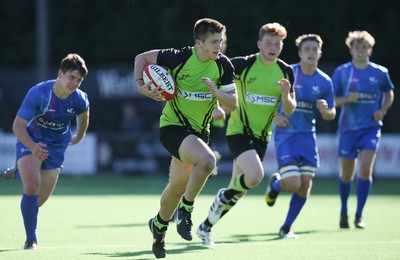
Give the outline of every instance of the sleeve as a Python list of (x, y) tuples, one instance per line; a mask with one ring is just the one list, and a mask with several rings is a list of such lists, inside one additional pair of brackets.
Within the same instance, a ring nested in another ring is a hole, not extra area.
[(327, 80), (326, 87), (323, 98), (324, 99), (327, 101), (329, 109), (335, 107), (336, 104), (335, 103), (334, 94), (333, 85), (331, 80)]
[(277, 63), (281, 69), (283, 73), (285, 78), (290, 81), (291, 86), (290, 91), (291, 93), (294, 92), (294, 72), (292, 66), (291, 66), (283, 61), (283, 60), (278, 59)]
[[(234, 85), (234, 68), (232, 64), (228, 58), (225, 57), (227, 56), (221, 56), (219, 60), (220, 63), (222, 67), (222, 69), (220, 69), (222, 72), (219, 85), (224, 86)], [(223, 87), (222, 87), (223, 89), (225, 88)]]
[(34, 118), (38, 111), (37, 108), (41, 105), (37, 102), (40, 102), (40, 97), (38, 97), (37, 92), (36, 90), (35, 92), (35, 88), (31, 88), (27, 93), (17, 113), (18, 116), (28, 121), (29, 121), (33, 118)]
[(167, 49), (161, 49), (158, 54), (156, 63), (161, 66), (166, 67), (172, 71), (186, 61), (190, 56), (192, 52), (190, 47), (185, 47), (181, 49), (180, 50), (171, 48)]
[(90, 105), (89, 99), (88, 98), (87, 93), (86, 93), (82, 91), (79, 94), (79, 102), (78, 106), (76, 110), (76, 114), (81, 114), (85, 112), (89, 109)]
[(389, 75), (389, 73), (387, 69), (385, 67), (384, 74), (384, 79), (382, 91), (385, 93), (390, 91), (394, 89), (394, 85)]
[(340, 68), (336, 68), (331, 78), (334, 90), (334, 92), (335, 96), (339, 97), (343, 96), (343, 94), (340, 85), (341, 79), (340, 74)]

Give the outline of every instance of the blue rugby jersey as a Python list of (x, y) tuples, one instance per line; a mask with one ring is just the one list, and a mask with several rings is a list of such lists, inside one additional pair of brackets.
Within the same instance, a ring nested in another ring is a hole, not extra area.
[(382, 126), (382, 121), (375, 122), (373, 118), (373, 113), (381, 107), (381, 102), (382, 94), (395, 88), (391, 80), (387, 69), (384, 67), (369, 61), (368, 68), (362, 69), (356, 69), (351, 61), (336, 68), (332, 77), (335, 94), (338, 97), (348, 96), (348, 92), (359, 92), (361, 97), (355, 102), (342, 105), (339, 120), (339, 132), (356, 131), (356, 130)]
[[(319, 69), (317, 68), (316, 72), (312, 75), (306, 75), (302, 73), (299, 63), (292, 65), (294, 72), (294, 89), (296, 97), (297, 105), (296, 109), (288, 118), (290, 122), (288, 126), (283, 128), (279, 127), (275, 127), (275, 132), (284, 132), (288, 133), (301, 132), (316, 132), (316, 119), (319, 114), (319, 111), (316, 107), (316, 101), (319, 99), (324, 99), (328, 102), (328, 107), (331, 108), (335, 106), (332, 81), (329, 76)], [(284, 115), (282, 107), (281, 105), (278, 110), (280, 113)]]
[(22, 118), (28, 121), (27, 130), (32, 139), (36, 142), (42, 142), (51, 145), (66, 145), (71, 139), (71, 120), (75, 118), (75, 116), (89, 110), (89, 101), (86, 93), (77, 88), (68, 98), (64, 99), (58, 98), (53, 91), (53, 86), (56, 80), (50, 80), (37, 84), (31, 88), (26, 95), (18, 111), (17, 115)]

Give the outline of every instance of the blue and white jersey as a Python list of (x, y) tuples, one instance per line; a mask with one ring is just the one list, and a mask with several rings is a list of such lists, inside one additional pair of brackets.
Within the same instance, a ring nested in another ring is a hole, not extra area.
[(67, 99), (61, 99), (56, 96), (53, 90), (53, 86), (56, 80), (50, 80), (37, 84), (31, 88), (26, 95), (18, 111), (17, 115), (22, 118), (28, 121), (27, 130), (32, 139), (36, 142), (42, 142), (48, 145), (63, 145), (68, 144), (71, 139), (71, 120), (73, 119), (79, 114), (83, 113), (89, 109), (89, 101), (86, 93), (77, 88)]
[(335, 95), (339, 97), (347, 96), (349, 92), (359, 92), (360, 96), (356, 102), (345, 104), (341, 106), (341, 111), (339, 121), (339, 132), (356, 131), (356, 130), (382, 126), (382, 121), (375, 122), (373, 118), (373, 113), (381, 107), (382, 94), (390, 91), (394, 89), (394, 86), (391, 80), (387, 69), (384, 67), (374, 63), (370, 62), (367, 68), (363, 69), (359, 69), (355, 68), (352, 62), (348, 62), (335, 69), (332, 79), (334, 87)]
[[(329, 76), (319, 69), (317, 68), (316, 72), (312, 75), (306, 75), (301, 71), (300, 64), (298, 63), (292, 65), (294, 72), (294, 89), (296, 97), (297, 105), (295, 110), (288, 118), (290, 122), (288, 126), (283, 128), (275, 126), (275, 132), (282, 132), (290, 133), (301, 132), (316, 132), (316, 118), (320, 113), (316, 106), (316, 101), (319, 99), (324, 99), (328, 102), (328, 107), (331, 108), (335, 106), (332, 81)], [(285, 116), (281, 104), (278, 111)]]

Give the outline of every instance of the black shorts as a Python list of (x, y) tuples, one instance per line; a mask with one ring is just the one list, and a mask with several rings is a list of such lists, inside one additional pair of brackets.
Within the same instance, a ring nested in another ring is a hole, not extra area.
[(160, 127), (160, 140), (165, 149), (172, 155), (180, 160), (179, 149), (181, 145), (181, 144), (186, 137), (190, 135), (195, 135), (201, 139), (206, 143), (208, 144), (209, 140), (209, 136), (198, 133), (199, 132), (192, 131), (187, 128), (183, 126), (173, 125), (170, 126)]
[(238, 134), (236, 135), (232, 135), (226, 136), (228, 145), (233, 156), (236, 158), (241, 154), (246, 151), (254, 149), (257, 153), (262, 161), (265, 155), (268, 143), (269, 142), (261, 141), (261, 140), (254, 137), (243, 134)]

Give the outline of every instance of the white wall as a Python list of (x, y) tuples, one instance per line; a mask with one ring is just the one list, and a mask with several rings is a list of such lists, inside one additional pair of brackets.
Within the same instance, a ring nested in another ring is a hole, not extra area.
[[(374, 169), (376, 177), (391, 177), (400, 178), (400, 135), (395, 135), (383, 134), (381, 140)], [(318, 146), (320, 158), (320, 168), (317, 169), (317, 175), (323, 177), (334, 177), (339, 175), (340, 167), (340, 162), (337, 156), (337, 136), (333, 134), (329, 135), (325, 134), (317, 135)], [(277, 166), (273, 141), (271, 141), (268, 146), (266, 157), (263, 162), (265, 171), (268, 175), (277, 170)]]
[[(95, 174), (97, 170), (97, 158), (96, 154), (97, 144), (97, 138), (95, 134), (89, 133), (86, 136), (79, 144), (68, 147), (67, 151), (65, 155), (65, 159), (63, 167), (63, 174), (85, 174), (83, 175)], [(15, 165), (15, 149), (16, 137), (12, 134), (8, 134), (0, 133), (0, 170), (2, 171), (9, 167)]]
[[(89, 132), (80, 144), (68, 147), (65, 158), (63, 174), (83, 174), (85, 175), (96, 174), (98, 165), (97, 158), (97, 135)], [(375, 166), (375, 175), (378, 177), (383, 177), (400, 178), (400, 135), (395, 135), (383, 134), (380, 145)], [(339, 160), (337, 156), (337, 138), (335, 134), (329, 135), (317, 135), (320, 158), (320, 167), (317, 171), (317, 175), (321, 177), (333, 177), (338, 176), (340, 167)], [(15, 164), (15, 136), (12, 134), (5, 134), (0, 132), (0, 170), (2, 171)], [(263, 162), (265, 172), (267, 176), (277, 170), (277, 166), (273, 141), (268, 146), (266, 156)], [(157, 171), (165, 171), (165, 169), (148, 169), (153, 173)]]

